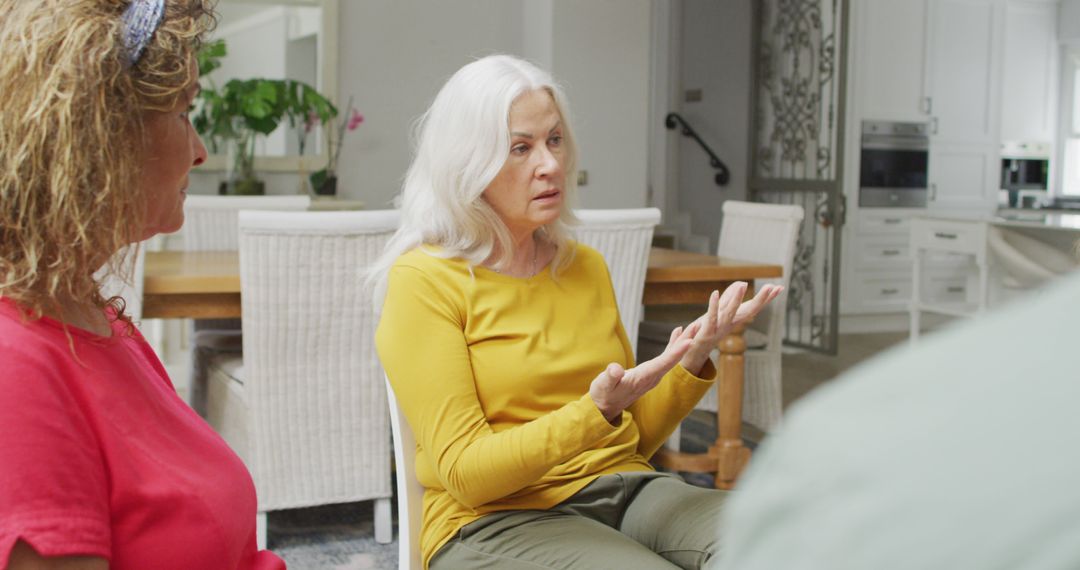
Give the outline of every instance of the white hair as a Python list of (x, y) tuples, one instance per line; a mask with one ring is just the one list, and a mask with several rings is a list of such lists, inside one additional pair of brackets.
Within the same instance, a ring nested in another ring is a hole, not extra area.
[(565, 158), (564, 201), (559, 219), (537, 231), (537, 236), (558, 247), (552, 270), (563, 268), (571, 258), (569, 226), (577, 222), (571, 209), (577, 182), (577, 150), (569, 123), (570, 119), (564, 93), (549, 74), (529, 62), (508, 55), (492, 55), (467, 64), (452, 75), (416, 124), (414, 157), (396, 202), (401, 211), (400, 226), (368, 274), (369, 283), (376, 284), (376, 304), (380, 306), (386, 273), (400, 255), (424, 245), (439, 246), (440, 250), (424, 249), (429, 254), (445, 258), (462, 258), (474, 267), (490, 259), (496, 269), (507, 268), (514, 254), (510, 231), (497, 214), (483, 198), (483, 193), (502, 168), (510, 152), (509, 115), (512, 105), (521, 95), (541, 89), (550, 94), (560, 115)]

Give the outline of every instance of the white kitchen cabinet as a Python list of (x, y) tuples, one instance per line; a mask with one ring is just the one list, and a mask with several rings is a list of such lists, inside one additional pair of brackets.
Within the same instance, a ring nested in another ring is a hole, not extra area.
[(989, 213), (996, 205), (1000, 154), (1001, 43), (1004, 0), (929, 0), (928, 9), (926, 82), (931, 128), (930, 152), (928, 162), (928, 211)]
[(928, 211), (990, 213), (996, 205), (999, 167), (999, 146), (994, 144), (962, 144), (938, 142), (931, 144), (928, 160)]
[(880, 313), (899, 312), (907, 309), (911, 298), (911, 288), (912, 280), (909, 272), (872, 272), (864, 271), (856, 275), (852, 281), (852, 289), (849, 294), (852, 302), (859, 308), (859, 313)]
[(909, 121), (917, 122), (926, 120), (924, 96), (925, 27), (927, 0), (856, 0), (855, 13), (856, 24), (852, 32), (857, 48), (851, 53), (857, 62), (857, 99), (862, 102), (861, 117), (871, 120)]
[(1056, 139), (1059, 49), (1057, 35), (1059, 5), (1056, 1), (1040, 0), (1008, 0), (1005, 7), (1005, 22), (1002, 81), (1001, 141), (1053, 143)]
[[(921, 314), (926, 312), (957, 316), (965, 316), (986, 310), (989, 272), (987, 246), (987, 223), (981, 219), (918, 217), (911, 221), (910, 249), (913, 261), (910, 312), (910, 335), (913, 340), (919, 337), (921, 326)], [(973, 258), (976, 275), (973, 280), (967, 270), (969, 265), (947, 260), (946, 265), (954, 265), (956, 270), (927, 272), (924, 260), (931, 254), (944, 255), (946, 260), (967, 257)], [(969, 288), (969, 283), (975, 283), (974, 291)]]
[(926, 74), (925, 85), (931, 124), (931, 143), (999, 144), (999, 91), (1000, 79), (998, 50), (1000, 46), (1002, 4), (1000, 0), (929, 0), (928, 10)]
[[(1034, 38), (1033, 27), (1045, 24), (1046, 6), (1032, 7), (1027, 3), (1053, 0), (852, 0), (852, 51), (849, 60), (849, 96), (845, 191), (849, 198), (848, 223), (845, 232), (841, 310), (842, 314), (868, 314), (907, 311), (912, 293), (914, 252), (911, 248), (909, 227), (912, 217), (930, 215), (977, 215), (990, 213), (997, 203), (1001, 136), (1007, 4), (1017, 3), (1013, 12), (1039, 14), (1013, 25), (1011, 43), (1028, 42), (1023, 58), (1041, 57), (1033, 53), (1046, 47)], [(931, 132), (928, 160), (928, 206), (923, 209), (858, 207), (859, 128), (863, 120), (928, 122)], [(922, 252), (922, 299), (935, 305), (970, 297), (969, 276), (972, 268), (966, 258)]]

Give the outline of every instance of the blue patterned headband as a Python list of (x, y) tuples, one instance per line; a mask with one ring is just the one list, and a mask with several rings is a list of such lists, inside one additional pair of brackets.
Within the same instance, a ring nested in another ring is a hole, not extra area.
[(164, 12), (164, 0), (133, 0), (123, 14), (123, 38), (127, 63), (129, 67), (134, 66), (140, 58), (150, 38), (160, 23)]

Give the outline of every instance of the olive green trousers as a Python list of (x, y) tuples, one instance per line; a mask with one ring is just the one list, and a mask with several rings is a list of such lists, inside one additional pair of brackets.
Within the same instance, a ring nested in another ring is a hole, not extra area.
[(434, 555), (429, 566), (431, 570), (461, 570), (478, 568), (519, 569), (637, 569), (698, 569), (717, 554), (720, 542), (719, 519), (726, 492), (692, 486), (673, 475), (653, 472), (629, 472), (602, 476), (562, 503), (548, 510), (520, 510), (492, 513), (467, 525)]

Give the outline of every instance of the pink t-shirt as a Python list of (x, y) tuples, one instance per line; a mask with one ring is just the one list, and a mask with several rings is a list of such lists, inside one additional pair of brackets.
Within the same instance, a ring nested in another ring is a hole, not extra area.
[(256, 497), (252, 479), (238, 456), (177, 394), (153, 351), (140, 335), (126, 335), (123, 322), (113, 322), (113, 336), (107, 339), (69, 326), (77, 357), (73, 356), (61, 325), (51, 318), (24, 322), (13, 302), (0, 298), (0, 566), (5, 566), (16, 540), (23, 540), (44, 556), (84, 555), (108, 558), (112, 569), (282, 569), (286, 565), (270, 551), (256, 551)]

